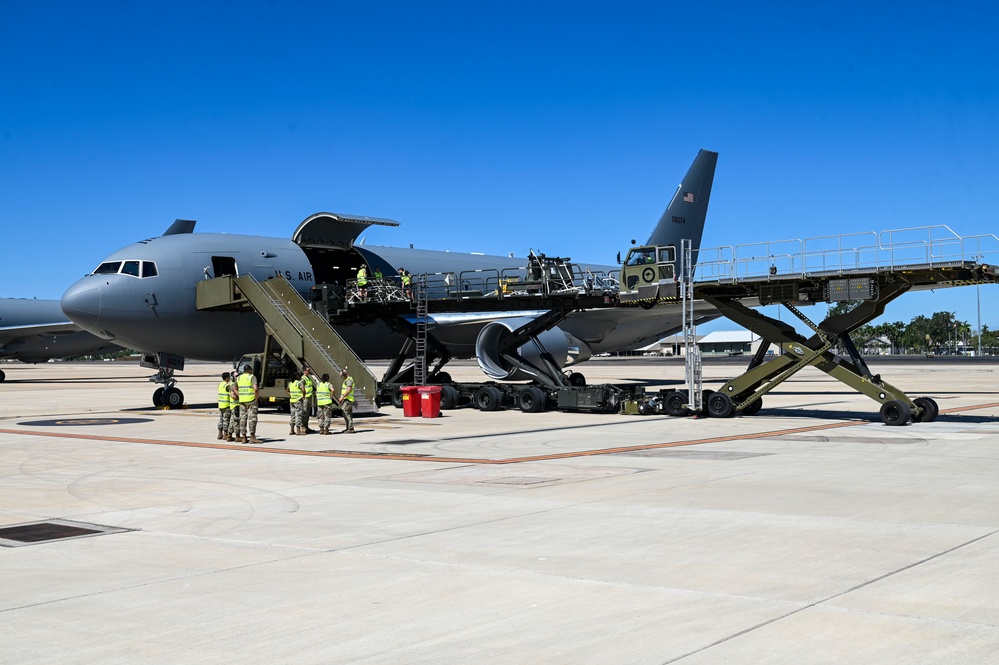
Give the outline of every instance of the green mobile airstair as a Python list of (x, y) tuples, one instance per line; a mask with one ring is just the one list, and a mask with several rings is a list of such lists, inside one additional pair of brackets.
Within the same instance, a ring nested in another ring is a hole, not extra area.
[(325, 317), (312, 310), (304, 299), (283, 276), (274, 276), (259, 282), (250, 274), (236, 276), (224, 276), (198, 282), (196, 291), (197, 309), (253, 310), (263, 319), (266, 334), (264, 354), (265, 361), (276, 343), (287, 357), (300, 369), (308, 364), (317, 375), (328, 374), (335, 389), (335, 395), (339, 395), (341, 367), (347, 367), (354, 381), (355, 411), (361, 413), (376, 412), (377, 380), (364, 363), (334, 330)]

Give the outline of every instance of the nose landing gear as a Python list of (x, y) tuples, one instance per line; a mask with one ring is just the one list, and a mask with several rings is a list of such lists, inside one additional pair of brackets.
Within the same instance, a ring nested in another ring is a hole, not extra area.
[(172, 386), (168, 387), (161, 387), (155, 390), (152, 397), (153, 404), (157, 407), (166, 407), (171, 409), (180, 408), (184, 402), (184, 393), (179, 389)]
[(162, 353), (155, 354), (145, 354), (140, 362), (140, 366), (153, 368), (157, 370), (156, 374), (148, 378), (151, 382), (164, 384), (164, 386), (156, 389), (152, 396), (153, 406), (174, 409), (181, 408), (184, 403), (184, 395), (182, 391), (175, 387), (176, 383), (174, 376), (174, 370), (183, 369), (184, 361), (183, 357)]

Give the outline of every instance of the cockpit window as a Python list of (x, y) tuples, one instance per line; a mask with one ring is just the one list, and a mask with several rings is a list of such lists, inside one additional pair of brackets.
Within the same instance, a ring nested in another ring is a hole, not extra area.
[(124, 274), (144, 278), (158, 276), (158, 271), (155, 263), (151, 261), (127, 260), (125, 261), (110, 261), (102, 263), (98, 267), (92, 274), (98, 275), (109, 274)]
[(110, 262), (105, 262), (99, 265), (93, 274), (114, 274), (118, 272), (121, 265), (121, 261), (114, 261)]

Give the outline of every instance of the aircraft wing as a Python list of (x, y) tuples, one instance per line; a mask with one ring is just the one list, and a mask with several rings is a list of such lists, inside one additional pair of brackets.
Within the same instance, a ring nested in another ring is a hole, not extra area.
[(47, 323), (0, 326), (0, 358), (11, 358), (30, 363), (44, 362), (52, 358), (59, 358), (96, 353), (103, 353), (119, 349), (119, 346), (95, 336), (71, 322), (54, 322)]
[(54, 322), (52, 323), (43, 323), (22, 325), (6, 326), (0, 326), (0, 347), (10, 342), (21, 338), (48, 335), (70, 334), (82, 331), (79, 326), (71, 322)]
[[(448, 313), (434, 314), (430, 316), (434, 328), (457, 328), (463, 326), (478, 327), (497, 320), (516, 318), (534, 318), (547, 312), (544, 310), (530, 311), (526, 310), (504, 312), (458, 313)], [(415, 323), (415, 316), (409, 316), (409, 320)]]

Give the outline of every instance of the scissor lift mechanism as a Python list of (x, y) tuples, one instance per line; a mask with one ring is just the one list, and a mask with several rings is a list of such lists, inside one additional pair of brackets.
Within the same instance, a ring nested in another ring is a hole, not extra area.
[[(709, 416), (726, 417), (737, 413), (752, 415), (761, 409), (763, 396), (807, 366), (815, 367), (880, 404), (880, 417), (886, 425), (903, 425), (909, 421), (928, 422), (935, 419), (939, 411), (936, 401), (928, 397), (910, 398), (905, 392), (872, 373), (849, 337), (852, 332), (883, 314), (886, 305), (916, 286), (992, 283), (996, 281), (995, 267), (970, 262), (905, 268), (776, 279), (769, 277), (764, 281), (743, 281), (731, 284), (720, 282), (697, 283), (696, 294), (717, 308), (725, 316), (765, 339), (753, 357), (746, 372), (726, 383), (719, 389), (706, 395), (705, 409)], [(850, 311), (829, 317), (816, 325), (795, 305), (837, 300), (829, 292), (851, 287), (860, 304)], [(807, 339), (788, 324), (746, 306), (743, 301), (756, 298), (761, 305), (780, 304), (815, 332)], [(782, 353), (778, 358), (764, 362), (770, 344), (778, 346)], [(832, 352), (835, 346), (843, 347), (849, 357), (845, 358)]]

